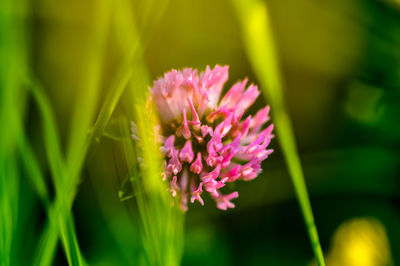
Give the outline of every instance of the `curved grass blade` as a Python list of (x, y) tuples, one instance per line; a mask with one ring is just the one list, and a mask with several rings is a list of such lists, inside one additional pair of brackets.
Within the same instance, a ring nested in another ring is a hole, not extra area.
[[(42, 237), (41, 243), (45, 246), (39, 248), (38, 259), (35, 261), (41, 266), (43, 262), (42, 259), (47, 262), (51, 261), (41, 254), (50, 250), (55, 250), (58, 236), (55, 232), (58, 228), (69, 265), (80, 265), (84, 264), (84, 260), (80, 251), (71, 214), (70, 212), (75, 195), (80, 176), (80, 172), (85, 160), (88, 147), (90, 142), (87, 134), (96, 106), (98, 91), (100, 86), (101, 74), (104, 58), (103, 54), (105, 45), (106, 36), (108, 32), (109, 20), (109, 8), (105, 1), (96, 4), (96, 18), (93, 31), (92, 44), (93, 49), (87, 55), (87, 70), (77, 102), (77, 107), (73, 109), (75, 111), (72, 118), (71, 126), (71, 130), (68, 141), (66, 158), (63, 158), (58, 141), (53, 139), (57, 136), (54, 120), (51, 116), (51, 110), (43, 95), (37, 95), (39, 89), (34, 90), (43, 114), (44, 122), (51, 128), (49, 133), (51, 142), (48, 146), (56, 148), (55, 154), (58, 158), (54, 161), (50, 161), (50, 165), (53, 169), (53, 179), (56, 189), (56, 200), (52, 207), (48, 212), (51, 218)], [(34, 89), (36, 84), (33, 84)]]
[(18, 144), (20, 152), (20, 155), (22, 159), (26, 169), (29, 174), (27, 176), (32, 184), (33, 187), (43, 204), (46, 208), (50, 205), (50, 201), (49, 194), (46, 184), (44, 176), (43, 176), (38, 163), (31, 147), (22, 129), (20, 129), (19, 132)]
[[(126, 161), (131, 171), (133, 191), (141, 219), (144, 233), (142, 239), (147, 260), (140, 262), (152, 265), (179, 265), (183, 243), (183, 213), (175, 213), (175, 208), (171, 208), (167, 189), (160, 178), (162, 166), (158, 146), (155, 142), (153, 129), (157, 123), (154, 116), (149, 116), (150, 109), (147, 103), (148, 95), (146, 91), (150, 83), (150, 79), (142, 55), (146, 45), (146, 40), (142, 44), (142, 39), (136, 28), (135, 18), (129, 1), (121, 1), (115, 4), (115, 25), (119, 38), (120, 49), (131, 58), (129, 62), (130, 70), (126, 93), (123, 102), (125, 109), (130, 121), (134, 120), (136, 123), (138, 136), (140, 140), (135, 146), (131, 141), (122, 143), (125, 151)], [(129, 122), (125, 120), (125, 123), (121, 123), (121, 135), (123, 139), (131, 139)], [(140, 170), (136, 161), (139, 156), (142, 160)], [(131, 53), (132, 46), (136, 48), (135, 53)], [(93, 133), (96, 139), (102, 135)], [(111, 111), (105, 118), (109, 119)], [(151, 21), (154, 25), (156, 22)]]
[(94, 21), (89, 24), (92, 29), (88, 32), (90, 35), (90, 41), (91, 49), (86, 53), (82, 62), (85, 66), (85, 74), (83, 80), (77, 85), (80, 87), (78, 96), (74, 104), (67, 148), (66, 151), (66, 163), (70, 177), (71, 183), (69, 187), (73, 189), (79, 181), (79, 174), (86, 159), (87, 150), (90, 142), (88, 140), (88, 133), (92, 126), (93, 121), (96, 117), (97, 106), (103, 73), (106, 62), (105, 57), (106, 51), (107, 37), (109, 33), (110, 23), (110, 16), (112, 7), (109, 1), (102, 0), (97, 2), (93, 7)]
[(265, 95), (269, 101), (273, 111), (273, 117), (275, 121), (277, 136), (281, 146), (294, 186), (296, 194), (303, 216), (314, 254), (318, 265), (324, 266), (325, 263), (309, 199), (302, 169), (289, 116), (284, 106), (281, 77), (279, 69), (275, 45), (268, 16), (268, 11), (265, 2), (258, 0), (232, 0), (237, 13), (243, 33), (243, 38), (247, 53), (254, 70), (262, 86), (261, 87)]
[[(133, 72), (133, 68), (130, 60), (121, 70), (115, 81), (113, 86), (108, 95), (97, 119), (95, 125), (81, 150), (81, 156), (84, 158), (90, 145), (94, 140), (98, 141), (112, 114)], [(30, 80), (30, 87), (38, 101), (44, 123), (48, 124), (45, 128), (47, 147), (52, 150), (47, 153), (57, 155), (57, 159), (49, 158), (51, 167), (53, 168), (53, 172), (58, 174), (65, 173), (66, 165), (56, 164), (63, 161), (61, 158), (61, 151), (57, 137), (54, 119), (51, 113), (51, 109), (48, 101), (40, 90), (39, 83), (32, 78)], [(50, 222), (43, 232), (37, 254), (35, 265), (50, 265), (55, 251), (58, 237), (57, 230), (57, 224)], [(65, 189), (65, 195), (58, 197), (56, 201), (53, 205), (54, 212), (58, 213), (64, 208), (63, 205), (71, 206), (75, 195), (74, 187), (77, 183), (77, 179), (83, 160), (78, 164), (74, 164), (74, 168), (69, 171), (69, 175), (70, 180), (76, 180), (68, 183)], [(58, 221), (60, 226), (65, 226), (62, 219)], [(78, 243), (74, 240), (67, 242), (71, 244)], [(64, 240), (73, 234), (66, 234)], [(67, 257), (81, 258), (81, 255)], [(59, 182), (57, 178), (55, 185), (58, 187)], [(62, 230), (62, 232), (68, 232), (68, 230)], [(77, 249), (67, 249), (66, 251), (73, 250)], [(74, 252), (79, 255), (80, 252)], [(62, 203), (65, 199), (66, 203)], [(61, 168), (64, 170), (59, 170)], [(83, 261), (83, 259), (78, 260)]]
[[(70, 210), (72, 201), (65, 193), (66, 168), (59, 141), (55, 122), (50, 104), (43, 92), (37, 81), (30, 80), (30, 88), (38, 104), (43, 121), (43, 129), (45, 137), (45, 144), (46, 152), (52, 174), (52, 179), (57, 193), (55, 206), (59, 207), (54, 211), (50, 205), (47, 209), (50, 229), (45, 229), (42, 235), (40, 242), (44, 247), (39, 245), (36, 261), (39, 265), (49, 265), (53, 259), (56, 248), (57, 240), (57, 227), (62, 237), (63, 247), (70, 265), (83, 265), (83, 257), (76, 239), (76, 235), (74, 230), (71, 225), (63, 222), (66, 219), (71, 220)], [(42, 255), (43, 251), (47, 255)]]

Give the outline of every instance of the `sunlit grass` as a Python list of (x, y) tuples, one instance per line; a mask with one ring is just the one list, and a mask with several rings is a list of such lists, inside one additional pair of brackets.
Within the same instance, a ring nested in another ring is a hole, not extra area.
[[(94, 32), (101, 33), (101, 37), (96, 35), (95, 48), (93, 54), (88, 56), (88, 72), (86, 81), (83, 85), (82, 94), (79, 95), (71, 128), (71, 132), (67, 147), (67, 154), (65, 158), (61, 150), (55, 121), (51, 105), (47, 99), (38, 81), (31, 77), (29, 81), (29, 85), (38, 104), (43, 122), (43, 128), (46, 151), (56, 191), (56, 202), (46, 208), (51, 222), (44, 228), (36, 254), (35, 265), (50, 265), (54, 258), (59, 233), (69, 265), (80, 265), (85, 264), (78, 243), (72, 216), (70, 212), (76, 192), (76, 188), (80, 180), (80, 170), (84, 164), (86, 155), (91, 144), (99, 142), (103, 132), (122, 94), (134, 72), (135, 76), (132, 84), (136, 84), (132, 89), (134, 101), (130, 103), (130, 107), (137, 123), (141, 139), (138, 152), (146, 166), (140, 169), (140, 180), (146, 188), (146, 193), (139, 193), (137, 199), (145, 233), (143, 241), (147, 255), (147, 263), (156, 264), (178, 265), (180, 256), (175, 253), (180, 250), (179, 246), (169, 240), (175, 237), (175, 231), (181, 232), (182, 228), (182, 218), (174, 219), (183, 215), (170, 208), (170, 203), (165, 185), (160, 183), (161, 161), (156, 159), (159, 150), (155, 144), (153, 130), (156, 120), (142, 119), (148, 114), (149, 108), (146, 104), (147, 94), (143, 93), (149, 84), (149, 80), (145, 78), (145, 68), (139, 58), (142, 52), (139, 38), (133, 34), (135, 26), (129, 15), (118, 16), (122, 13), (107, 14), (111, 9), (100, 7), (100, 27)], [(93, 128), (90, 126), (96, 103), (96, 96), (99, 89), (102, 60), (102, 49), (109, 17), (113, 19), (112, 25), (124, 17), (124, 23), (132, 23), (126, 26), (132, 37), (132, 41), (122, 47), (128, 54), (128, 59), (116, 77), (100, 111)], [(46, 195), (42, 180), (37, 166), (30, 163), (27, 167), (35, 172), (37, 179), (34, 183), (39, 193)], [(127, 2), (115, 6), (116, 10), (126, 13), (130, 8)], [(128, 161), (133, 162), (137, 159), (135, 154)], [(27, 153), (27, 160), (31, 159), (32, 153)], [(29, 147), (23, 142), (25, 150)], [(137, 191), (141, 187), (134, 187)], [(127, 45), (133, 46), (127, 49)]]
[(249, 1), (233, 0), (243, 32), (243, 39), (249, 59), (258, 78), (261, 84), (261, 88), (264, 94), (271, 106), (272, 114), (276, 127), (277, 138), (282, 149), (301, 209), (314, 253), (317, 261), (319, 265), (325, 265), (322, 251), (305, 183), (304, 176), (296, 146), (295, 139), (289, 116), (284, 105), (283, 86), (277, 55), (266, 4), (258, 0)]
[(31, 77), (29, 83), (38, 105), (43, 121), (43, 129), (46, 152), (52, 174), (52, 178), (56, 192), (56, 198), (54, 204), (46, 208), (50, 219), (43, 232), (37, 251), (35, 262), (36, 265), (51, 265), (54, 258), (57, 243), (58, 235), (60, 235), (65, 253), (69, 264), (78, 265), (84, 265), (84, 260), (79, 247), (71, 212), (70, 212), (76, 192), (76, 187), (80, 181), (80, 172), (85, 160), (85, 158), (90, 141), (88, 137), (88, 133), (91, 125), (97, 101), (96, 95), (100, 85), (101, 78), (103, 48), (108, 24), (107, 19), (108, 7), (99, 3), (97, 11), (98, 17), (96, 20), (99, 25), (94, 25), (93, 36), (93, 51), (88, 55), (86, 80), (83, 84), (74, 109), (76, 113), (73, 116), (69, 141), (67, 147), (67, 156), (63, 155), (58, 137), (57, 127), (51, 105), (47, 99), (38, 81)]
[(69, 177), (61, 149), (55, 122), (50, 104), (37, 81), (31, 81), (30, 87), (39, 107), (43, 120), (43, 130), (47, 157), (49, 161), (49, 166), (52, 173), (52, 178), (56, 192), (56, 199), (54, 204), (47, 207), (49, 222), (46, 226), (42, 235), (35, 261), (35, 265), (50, 265), (54, 257), (59, 231), (64, 248), (69, 264), (82, 265), (83, 261), (80, 249), (78, 245), (70, 211), (75, 194), (74, 193), (67, 181)]
[[(136, 126), (138, 141), (124, 143), (124, 150), (127, 163), (131, 172), (132, 187), (142, 222), (143, 230), (143, 241), (146, 257), (146, 263), (152, 265), (179, 265), (183, 246), (183, 215), (179, 209), (171, 206), (171, 198), (166, 185), (161, 179), (162, 160), (155, 130), (158, 123), (156, 111), (148, 99), (148, 86), (152, 84), (141, 53), (147, 41), (142, 41), (137, 32), (133, 16), (129, 9), (122, 5), (117, 5), (117, 18), (125, 23), (118, 23), (121, 36), (125, 36), (120, 42), (121, 50), (129, 52), (130, 48), (126, 45), (132, 43), (137, 44), (138, 52), (134, 56), (132, 62), (132, 76), (122, 103), (129, 120), (133, 121)], [(122, 130), (123, 139), (129, 138), (132, 132), (127, 132), (128, 120)]]
[[(1, 151), (15, 153), (15, 145), (19, 148), (30, 181), (40, 198), (47, 211), (49, 221), (43, 229), (33, 262), (34, 265), (52, 265), (55, 255), (59, 236), (69, 265), (81, 265), (85, 264), (78, 242), (71, 209), (77, 192), (77, 187), (81, 179), (80, 173), (90, 145), (98, 142), (135, 68), (137, 63), (132, 57), (140, 54), (137, 43), (129, 43), (134, 49), (129, 48), (131, 58), (121, 68), (120, 74), (116, 78), (96, 121), (92, 129), (93, 117), (97, 108), (97, 97), (102, 79), (105, 42), (109, 27), (114, 24), (110, 22), (112, 10), (105, 2), (96, 5), (96, 18), (93, 28), (92, 44), (93, 48), (86, 58), (86, 68), (85, 78), (81, 85), (72, 117), (68, 142), (65, 156), (60, 143), (58, 128), (53, 109), (44, 89), (34, 76), (14, 71), (24, 63), (15, 59), (25, 54), (20, 45), (25, 43), (16, 35), (11, 37), (12, 31), (5, 27), (3, 36), (9, 35), (9, 44), (2, 49), (4, 68), (15, 72), (1, 71), (4, 76), (2, 88), (4, 103), (2, 107), (8, 111), (1, 112), (3, 124), (9, 124), (16, 129), (3, 132), (4, 147), (11, 147)], [(6, 154), (1, 153), (2, 166), (2, 188), (1, 198), (3, 217), (9, 217), (1, 220), (1, 258), (5, 265), (9, 265), (11, 261), (10, 255), (14, 237), (13, 233), (16, 229), (18, 207), (18, 176), (16, 160)], [(38, 108), (42, 125), (43, 141), (56, 194), (54, 202), (51, 202), (45, 179), (27, 138), (23, 132), (22, 117), (18, 109), (19, 105), (12, 103), (23, 102), (18, 90), (23, 86), (28, 87)], [(11, 2), (4, 2), (5, 6), (1, 18), (7, 21), (0, 25), (14, 27), (14, 23), (19, 25), (17, 19), (22, 17), (15, 9)], [(154, 176), (145, 180), (158, 180), (158, 172), (156, 167), (149, 167), (152, 170), (145, 175)], [(146, 161), (153, 166), (156, 162), (151, 156), (154, 152), (147, 152), (150, 147), (146, 145)], [(154, 127), (145, 123), (139, 127), (147, 130)], [(134, 88), (138, 91), (145, 91), (148, 83), (141, 88)], [(125, 3), (121, 10), (127, 10), (131, 7)], [(151, 225), (146, 225), (150, 232), (154, 231)], [(165, 232), (164, 228), (159, 228), (158, 233)], [(137, 106), (137, 110), (142, 110), (144, 106), (144, 100), (142, 108)], [(17, 34), (24, 33), (21, 27)], [(18, 141), (9, 141), (17, 136)], [(153, 239), (152, 243), (158, 243), (158, 239)], [(133, 37), (135, 42), (139, 41), (138, 37)], [(117, 19), (119, 15), (115, 14), (112, 18)], [(16, 53), (10, 53), (12, 47)], [(158, 208), (165, 209), (165, 204)], [(169, 257), (164, 254), (159, 254), (163, 257)], [(141, 132), (146, 134), (150, 132)]]
[(19, 212), (24, 206), (24, 200), (20, 198), (20, 191), (22, 179), (22, 174), (18, 160), (18, 137), (20, 129), (20, 125), (25, 108), (25, 95), (22, 88), (21, 77), (26, 69), (27, 59), (27, 54), (25, 48), (25, 25), (23, 19), (26, 7), (24, 1), (20, 1), (18, 5), (13, 1), (0, 1), (0, 37), (1, 35), (0, 47), (0, 122), (2, 126), (0, 133), (0, 242), (0, 265), (12, 265), (20, 262), (22, 259), (14, 256), (16, 246), (17, 248), (23, 235), (18, 230), (20, 224), (19, 217)]

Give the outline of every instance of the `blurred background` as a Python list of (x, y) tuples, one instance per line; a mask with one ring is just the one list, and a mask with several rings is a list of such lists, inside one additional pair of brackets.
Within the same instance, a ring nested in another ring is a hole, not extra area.
[[(230, 76), (226, 88), (246, 76), (254, 83), (259, 83), (246, 55), (239, 22), (231, 1), (193, 0), (155, 1), (96, 1), (4, 0), (0, 13), (1, 25), (2, 117), (3, 145), (13, 141), (18, 148), (18, 127), (11, 110), (16, 108), (26, 140), (43, 176), (51, 201), (57, 190), (51, 178), (51, 156), (46, 155), (49, 136), (43, 126), (40, 107), (23, 82), (17, 82), (27, 73), (40, 83), (51, 108), (62, 152), (68, 165), (80, 164), (72, 210), (77, 240), (86, 262), (91, 265), (138, 265), (143, 251), (138, 213), (134, 196), (123, 190), (123, 184), (129, 170), (122, 148), (124, 141), (114, 134), (116, 121), (125, 115), (134, 94), (123, 91), (102, 137), (88, 148), (87, 156), (76, 160), (83, 154), (80, 148), (102, 107), (126, 63), (140, 64), (140, 69), (134, 69), (132, 83), (142, 84), (145, 92), (153, 80), (172, 68), (192, 67), (200, 69), (217, 64), (230, 66)], [(400, 2), (396, 0), (317, 1), (313, 0), (266, 0), (282, 72), (285, 101), (291, 118), (322, 247), (328, 265), (400, 265), (400, 122)], [(316, 265), (292, 184), (277, 141), (272, 143), (275, 152), (263, 164), (263, 173), (254, 181), (234, 184), (241, 196), (235, 201), (236, 208), (225, 212), (218, 210), (209, 198), (203, 208), (198, 204), (190, 205), (186, 217), (182, 265)], [(18, 177), (14, 188), (18, 221), (14, 227), (15, 237), (11, 242), (11, 265), (30, 265), (34, 260), (41, 234), (46, 227), (46, 206), (30, 180), (29, 160), (18, 152), (3, 146), (3, 178), (11, 178), (8, 166), (13, 165)], [(52, 261), (54, 265), (68, 265), (62, 245), (58, 244)], [(6, 224), (13, 211), (5, 210), (0, 218)], [(254, 106), (254, 110), (269, 103), (260, 97)], [(9, 190), (3, 182), (3, 200)], [(26, 259), (15, 259), (23, 255)]]

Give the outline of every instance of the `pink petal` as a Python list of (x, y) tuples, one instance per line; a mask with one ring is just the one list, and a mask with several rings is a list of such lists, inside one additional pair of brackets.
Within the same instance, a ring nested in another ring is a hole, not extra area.
[(220, 196), (214, 198), (217, 202), (217, 207), (222, 210), (226, 210), (229, 208), (234, 208), (235, 206), (231, 201), (231, 200), (236, 198), (239, 196), (238, 192), (233, 192), (227, 195), (218, 195)]
[(177, 176), (174, 176), (171, 182), (170, 183), (170, 191), (173, 197), (176, 197), (177, 193), (177, 192), (179, 189), (179, 187), (177, 185)]
[(187, 140), (179, 155), (180, 160), (186, 162), (191, 163), (194, 158), (193, 150), (192, 149), (192, 145), (190, 140)]
[(201, 128), (202, 136), (204, 137), (209, 134), (211, 135), (209, 136), (213, 136), (213, 128), (206, 125), (202, 125)]
[(201, 154), (202, 153), (198, 152), (196, 160), (192, 163), (190, 167), (190, 171), (194, 172), (192, 173), (200, 174), (201, 171), (203, 167), (202, 163), (202, 159)]
[(240, 165), (235, 165), (227, 172), (222, 174), (221, 177), (222, 178), (224, 179), (227, 178), (226, 182), (233, 182), (237, 180), (241, 175), (242, 170), (242, 166)]
[(210, 193), (211, 195), (215, 197), (219, 195), (218, 191), (216, 190), (218, 189), (225, 185), (226, 184), (220, 184), (219, 181), (212, 179), (206, 179), (208, 180), (203, 180), (203, 183), (206, 191)]
[(186, 139), (190, 138), (191, 134), (190, 129), (189, 131), (188, 121), (186, 115), (186, 109), (183, 109), (183, 125), (182, 134)]
[(242, 81), (243, 82), (238, 82), (234, 84), (231, 88), (225, 95), (222, 99), (219, 105), (220, 106), (227, 106), (232, 108), (232, 107), (236, 106), (242, 96), (243, 92), (244, 89), (248, 80), (247, 81), (247, 78)]
[(215, 132), (214, 132), (213, 136), (207, 144), (207, 151), (208, 153), (213, 155), (221, 149), (223, 145), (222, 144), (221, 136)]
[(218, 164), (223, 161), (223, 156), (218, 156), (218, 154), (216, 153), (212, 153), (214, 154), (209, 154), (206, 160), (207, 165), (211, 167), (212, 167)]
[(175, 175), (176, 175), (181, 171), (182, 167), (182, 165), (178, 158), (178, 152), (179, 151), (175, 150), (171, 158), (168, 163), (167, 168), (167, 173), (171, 175), (172, 173)]
[(195, 124), (200, 124), (200, 120), (198, 115), (191, 100), (188, 98), (187, 97), (187, 101), (191, 110), (192, 114), (192, 122), (197, 123)]
[(237, 105), (237, 111), (238, 109), (239, 113), (243, 113), (250, 105), (252, 105), (259, 95), (260, 93), (256, 85), (251, 84), (242, 96), (239, 101)]
[(239, 177), (243, 180), (248, 181), (253, 179), (257, 177), (257, 176), (261, 171), (261, 165), (260, 167), (261, 162), (257, 159), (256, 158), (249, 162), (249, 163), (242, 167), (241, 177)]
[(269, 114), (270, 107), (268, 106), (266, 106), (266, 107), (258, 111), (254, 117), (251, 121), (250, 127), (252, 128), (252, 132), (258, 132), (263, 124), (265, 124), (270, 119)]
[(218, 164), (215, 169), (212, 171), (206, 174), (201, 177), (202, 180), (215, 179), (219, 176), (221, 168), (220, 164), (219, 166)]
[(232, 115), (229, 115), (228, 117), (217, 126), (214, 132), (215, 133), (216, 131), (218, 135), (222, 138), (227, 135), (227, 134), (230, 130), (232, 127)]
[(164, 145), (162, 148), (162, 152), (169, 157), (171, 157), (173, 153), (173, 150), (175, 150), (174, 144), (175, 140), (175, 135), (171, 135), (165, 140)]
[(223, 158), (223, 159), (221, 162), (221, 164), (222, 168), (226, 168), (230, 163), (231, 159), (239, 152), (239, 148), (241, 136), (240, 132), (235, 138), (234, 141), (226, 145), (222, 148), (220, 153), (222, 154)]
[(190, 203), (194, 203), (195, 200), (199, 201), (199, 203), (203, 206), (204, 206), (204, 202), (200, 195), (201, 195), (203, 191), (202, 188), (203, 184), (201, 181), (197, 189), (196, 188), (194, 183), (192, 183), (192, 190), (191, 192), (192, 196), (190, 201), (192, 202)]
[(225, 106), (221, 106), (223, 107), (218, 107), (215, 111), (211, 112), (207, 117), (207, 121), (211, 123), (217, 118), (222, 117), (225, 119), (227, 117), (233, 112), (234, 112), (234, 109), (231, 109)]
[(210, 102), (209, 101), (209, 106), (210, 108), (214, 108), (216, 107), (222, 91), (223, 86), (226, 82), (228, 78), (228, 66), (224, 66), (222, 67), (218, 65), (216, 65), (212, 71), (207, 65), (206, 72), (202, 73), (200, 78), (201, 80), (200, 84), (201, 84), (202, 89), (203, 87), (207, 92)]

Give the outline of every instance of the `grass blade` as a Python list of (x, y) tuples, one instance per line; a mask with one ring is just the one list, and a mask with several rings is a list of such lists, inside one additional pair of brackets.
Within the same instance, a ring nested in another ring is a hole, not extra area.
[(282, 85), (275, 45), (268, 16), (268, 11), (265, 2), (257, 0), (248, 1), (240, 0), (233, 0), (234, 5), (243, 31), (243, 38), (248, 57), (261, 84), (264, 94), (270, 102), (272, 109), (276, 127), (277, 137), (279, 141), (291, 176), (310, 240), (311, 244), (317, 263), (321, 266), (325, 265), (322, 251), (308, 195), (303, 172), (300, 161), (290, 120), (284, 105), (282, 89)]
[(82, 61), (85, 65), (85, 70), (84, 79), (78, 85), (80, 89), (76, 99), (70, 129), (66, 155), (66, 162), (70, 177), (71, 183), (70, 187), (75, 187), (78, 182), (80, 172), (86, 158), (86, 152), (89, 146), (88, 135), (89, 130), (91, 129), (97, 107), (98, 98), (100, 90), (105, 62), (106, 41), (109, 33), (110, 21), (110, 16), (112, 9), (108, 1), (97, 1), (93, 8), (94, 20), (89, 26), (93, 28), (89, 31), (90, 37), (90, 49), (85, 55)]
[(38, 195), (40, 199), (46, 208), (49, 206), (50, 202), (49, 193), (46, 184), (44, 176), (43, 176), (38, 163), (36, 159), (32, 149), (28, 142), (28, 141), (22, 129), (20, 129), (19, 132), (18, 144), (20, 152), (20, 155), (22, 159), (26, 169), (29, 174), (27, 176), (30, 180), (34, 189)]
[(18, 234), (17, 229), (19, 224), (21, 224), (18, 215), (21, 205), (20, 185), (21, 175), (18, 159), (17, 148), (17, 140), (19, 129), (18, 125), (21, 119), (25, 104), (21, 77), (26, 68), (25, 26), (23, 22), (26, 5), (25, 1), (17, 2), (8, 0), (0, 1), (0, 90), (0, 123), (3, 127), (0, 133), (0, 245), (0, 265), (13, 265), (18, 259), (12, 256), (17, 248), (18, 242)]
[[(43, 130), (45, 137), (45, 144), (46, 152), (52, 174), (52, 178), (56, 191), (56, 202), (54, 205), (58, 207), (53, 212), (51, 205), (46, 209), (50, 220), (50, 228), (44, 231), (41, 242), (46, 246), (39, 246), (36, 260), (39, 265), (49, 265), (44, 263), (53, 261), (48, 256), (55, 256), (47, 251), (56, 251), (57, 238), (55, 237), (57, 228), (63, 236), (63, 246), (69, 263), (75, 265), (83, 265), (83, 260), (82, 255), (79, 247), (77, 243), (75, 232), (71, 230), (71, 226), (67, 227), (62, 219), (71, 219), (70, 214), (70, 210), (72, 203), (71, 196), (65, 195), (66, 168), (58, 138), (57, 130), (51, 107), (47, 99), (37, 81), (32, 81), (29, 86), (38, 104), (40, 112), (42, 116), (43, 124)], [(46, 257), (40, 252), (47, 252)], [(70, 239), (71, 235), (74, 238)]]
[[(142, 41), (136, 27), (135, 18), (127, 0), (115, 5), (116, 17), (119, 35), (125, 39), (119, 39), (122, 50), (126, 53), (130, 51), (129, 47), (133, 45), (139, 49), (133, 58), (132, 71), (132, 77), (122, 103), (129, 121), (135, 121), (137, 129), (137, 134), (140, 139), (135, 146), (133, 142), (124, 142), (125, 155), (128, 166), (134, 173), (137, 166), (137, 173), (132, 183), (136, 201), (141, 219), (143, 232), (142, 241), (147, 265), (180, 265), (183, 247), (183, 232), (184, 216), (178, 208), (171, 206), (171, 197), (166, 186), (161, 177), (162, 163), (159, 146), (155, 140), (154, 128), (158, 123), (156, 111), (148, 101), (148, 90), (151, 80), (144, 61), (142, 57), (142, 53), (146, 44), (146, 40)], [(131, 134), (128, 127), (121, 128), (123, 139), (129, 138)], [(135, 163), (139, 156), (141, 163)], [(127, 120), (123, 125), (129, 125)]]
[[(87, 55), (87, 70), (77, 102), (77, 106), (73, 115), (67, 148), (67, 157), (63, 158), (59, 143), (57, 136), (56, 127), (48, 101), (40, 91), (38, 84), (31, 84), (42, 114), (44, 122), (44, 131), (46, 134), (46, 149), (53, 149), (46, 152), (48, 156), (52, 170), (52, 175), (56, 190), (56, 200), (51, 209), (48, 210), (50, 221), (45, 231), (41, 243), (45, 246), (40, 246), (38, 256), (36, 261), (39, 265), (50, 262), (48, 250), (55, 250), (58, 236), (55, 232), (58, 228), (69, 265), (83, 265), (84, 261), (78, 243), (71, 213), (70, 212), (75, 195), (75, 191), (79, 181), (81, 168), (86, 158), (86, 154), (89, 144), (87, 133), (96, 107), (97, 96), (100, 85), (101, 75), (104, 57), (104, 51), (106, 36), (108, 32), (108, 21), (109, 9), (105, 1), (96, 5), (94, 25), (91, 50)], [(46, 251), (47, 255), (41, 253)]]

